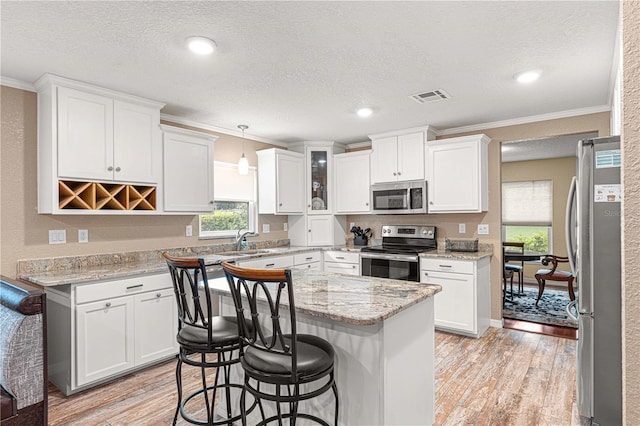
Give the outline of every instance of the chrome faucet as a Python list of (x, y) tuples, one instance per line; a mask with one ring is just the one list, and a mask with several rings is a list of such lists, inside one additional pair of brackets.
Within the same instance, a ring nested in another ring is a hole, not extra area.
[(254, 232), (248, 230), (244, 232), (241, 232), (242, 228), (237, 231), (237, 232), (235, 244), (235, 250), (239, 252), (242, 248), (242, 242), (246, 236), (257, 236), (258, 234)]

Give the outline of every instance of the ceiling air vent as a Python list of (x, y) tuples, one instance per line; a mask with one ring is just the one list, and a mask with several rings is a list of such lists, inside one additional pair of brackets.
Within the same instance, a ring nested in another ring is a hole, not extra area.
[(441, 89), (440, 89), (413, 95), (409, 97), (419, 103), (425, 103), (449, 99), (451, 96)]

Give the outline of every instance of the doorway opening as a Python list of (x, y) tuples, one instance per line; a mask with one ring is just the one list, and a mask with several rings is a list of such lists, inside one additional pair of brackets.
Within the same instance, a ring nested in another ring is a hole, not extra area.
[[(526, 260), (510, 260), (508, 264), (521, 266), (520, 272), (514, 275), (514, 291), (508, 286), (503, 307), (504, 327), (544, 334), (575, 336), (578, 325), (567, 313), (565, 308), (570, 300), (566, 283), (548, 281), (538, 302), (539, 288), (535, 275), (538, 270), (548, 268), (540, 262), (545, 255), (567, 256), (565, 237), (565, 209), (572, 178), (576, 175), (576, 156), (578, 141), (597, 136), (597, 132), (584, 133), (531, 140), (503, 142), (501, 146), (502, 218), (502, 242), (522, 242)], [(557, 269), (568, 270), (568, 264), (561, 264)]]

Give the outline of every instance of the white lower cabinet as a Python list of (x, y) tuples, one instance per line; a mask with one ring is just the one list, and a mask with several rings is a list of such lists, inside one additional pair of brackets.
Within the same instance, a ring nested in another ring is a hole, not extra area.
[(81, 386), (111, 376), (134, 366), (134, 302), (133, 297), (129, 296), (88, 303), (77, 306), (76, 351), (77, 370), (76, 385)]
[(480, 337), (488, 328), (490, 320), (490, 284), (489, 257), (476, 260), (455, 260), (443, 258), (421, 258), (420, 283), (437, 284), (442, 285), (442, 291), (434, 296), (435, 325), (437, 329), (475, 337)]
[(49, 378), (66, 396), (177, 354), (179, 348), (176, 340), (177, 326), (177, 310), (169, 273), (118, 280), (47, 288), (48, 332), (48, 360)]
[(327, 272), (339, 273), (351, 275), (360, 275), (360, 258), (359, 253), (342, 251), (326, 251), (324, 254), (324, 271)]

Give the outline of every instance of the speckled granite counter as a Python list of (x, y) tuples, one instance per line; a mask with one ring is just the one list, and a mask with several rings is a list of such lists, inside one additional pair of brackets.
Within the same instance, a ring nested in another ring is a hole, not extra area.
[(72, 256), (37, 259), (19, 260), (17, 266), (17, 277), (24, 280), (44, 287), (123, 278), (160, 273), (168, 271), (167, 266), (162, 257), (162, 253), (166, 251), (174, 256), (193, 257), (203, 257), (207, 266), (213, 266), (225, 261), (242, 259), (246, 260), (269, 256), (300, 253), (319, 250), (323, 248), (297, 247), (287, 246), (268, 247), (248, 250), (245, 253), (258, 252), (240, 256), (234, 254), (222, 255), (218, 253), (228, 253), (228, 249), (220, 249), (221, 246), (209, 246), (145, 251), (81, 256)]
[[(310, 315), (356, 325), (370, 325), (384, 320), (441, 291), (441, 286), (396, 280), (309, 271), (305, 270), (292, 270), (292, 276), (295, 287), (295, 298), (296, 310)], [(231, 294), (225, 278), (210, 281), (211, 289), (225, 295)]]
[(493, 256), (493, 246), (489, 244), (482, 244), (477, 252), (461, 252), (445, 250), (440, 250), (440, 249), (420, 254), (420, 257), (429, 258), (442, 258), (464, 260), (479, 260), (483, 258)]

